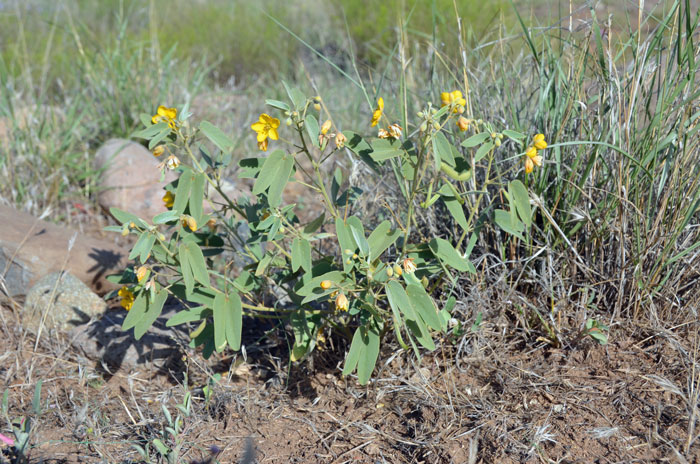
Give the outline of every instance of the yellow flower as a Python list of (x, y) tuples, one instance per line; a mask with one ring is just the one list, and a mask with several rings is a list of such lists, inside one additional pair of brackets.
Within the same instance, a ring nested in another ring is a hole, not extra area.
[(267, 139), (257, 142), (259, 150), (262, 151), (267, 151), (268, 145), (268, 139)]
[(347, 311), (349, 308), (349, 302), (348, 298), (343, 294), (345, 293), (339, 293), (337, 297), (335, 302), (336, 310), (343, 311)]
[(533, 146), (529, 146), (531, 147), (528, 147), (525, 153), (527, 157), (531, 159), (537, 156), (537, 149)]
[(403, 261), (403, 268), (405, 272), (410, 274), (411, 273), (415, 272), (417, 268), (414, 262), (414, 258), (405, 258)]
[(542, 156), (538, 155), (532, 158), (531, 158), (534, 164), (538, 167), (542, 167), (543, 161), (543, 160)]
[(278, 140), (278, 134), (277, 129), (280, 125), (280, 119), (274, 118), (264, 113), (260, 115), (259, 120), (251, 125), (251, 127), (257, 134), (257, 142), (264, 142), (268, 137), (273, 140)]
[(320, 287), (325, 290), (329, 289), (331, 287), (332, 283), (330, 280), (325, 280), (320, 283)]
[(171, 129), (175, 129), (175, 119), (177, 116), (177, 112), (176, 108), (168, 108), (162, 105), (158, 107), (156, 115), (152, 116), (152, 123), (155, 124), (162, 122), (165, 122), (169, 125)]
[(456, 90), (451, 92), (445, 92), (441, 93), (441, 100), (442, 106), (454, 106), (453, 113), (460, 113), (460, 114), (464, 112), (464, 107), (466, 104), (466, 100), (460, 90)]
[(215, 232), (217, 228), (217, 224), (216, 219), (212, 218), (210, 218), (207, 222), (206, 224), (208, 228), (209, 228), (211, 232)]
[(533, 139), (533, 144), (535, 148), (539, 150), (543, 150), (547, 148), (547, 141), (546, 143), (544, 134), (539, 134), (535, 135)]
[(160, 156), (164, 153), (165, 149), (165, 146), (163, 145), (158, 145), (160, 146), (156, 146), (153, 150), (152, 153), (155, 157), (159, 157)]
[(464, 131), (468, 130), (470, 124), (470, 120), (462, 116), (460, 116), (456, 122), (457, 125), (460, 131), (464, 132)]
[(164, 203), (167, 208), (172, 208), (174, 204), (174, 200), (175, 198), (171, 191), (167, 191), (163, 197), (162, 198), (162, 199)]
[(528, 175), (529, 174), (533, 171), (534, 167), (534, 163), (532, 158), (528, 157), (526, 157), (525, 160), (525, 171)]
[(195, 219), (191, 216), (187, 215), (183, 215), (182, 217), (181, 215), (181, 222), (183, 227), (185, 227), (189, 228), (193, 232), (197, 230), (197, 224)]
[(391, 124), (388, 128), (388, 131), (390, 136), (395, 139), (399, 139), (400, 138), (402, 134), (402, 130), (401, 126), (397, 123), (393, 123), (395, 124)]
[(124, 286), (118, 291), (118, 295), (121, 299), (120, 304), (126, 311), (130, 310), (133, 305), (135, 298), (134, 294), (128, 287)]
[(373, 127), (377, 125), (383, 113), (384, 106), (384, 102), (382, 97), (379, 97), (377, 101), (377, 108), (374, 110), (372, 118), (371, 125)]
[(332, 124), (333, 123), (329, 120), (326, 120), (321, 127), (320, 132), (322, 135), (326, 135), (331, 128)]
[(149, 269), (145, 266), (140, 266), (140, 267), (136, 269), (136, 273), (137, 281), (140, 282), (146, 277), (148, 270)]
[(347, 138), (343, 133), (339, 132), (336, 136), (335, 139), (336, 147), (340, 149), (344, 147), (346, 142), (347, 142)]

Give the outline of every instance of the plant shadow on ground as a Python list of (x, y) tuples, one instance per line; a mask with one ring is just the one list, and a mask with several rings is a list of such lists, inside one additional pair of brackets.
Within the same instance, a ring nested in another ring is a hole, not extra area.
[[(237, 462), (244, 452), (242, 437), (252, 436), (260, 462), (446, 462), (653, 462), (684, 455), (695, 463), (700, 451), (696, 442), (684, 453), (689, 415), (687, 385), (698, 322), (669, 331), (631, 326), (619, 327), (608, 347), (582, 340), (577, 348), (556, 348), (512, 326), (505, 303), (490, 312), (477, 330), (455, 340), (441, 340), (437, 351), (423, 357), (420, 364), (413, 354), (387, 347), (375, 379), (368, 387), (359, 387), (352, 378), (341, 378), (338, 346), (314, 353), (313, 359), (290, 369), (280, 342), (261, 343), (247, 353), (247, 362), (223, 352), (204, 363), (192, 350), (180, 364), (146, 364), (132, 370), (111, 368), (107, 374), (87, 360), (63, 337), (43, 337), (34, 353), (34, 340), (17, 325), (7, 323), (18, 316), (7, 308), (2, 309), (3, 333), (0, 343), (4, 361), (0, 373), (9, 389), (10, 416), (31, 415), (31, 397), (36, 379), (44, 378), (44, 412), (36, 421), (31, 462), (139, 462), (129, 444), (147, 444), (164, 422), (160, 404), (171, 407), (182, 399), (184, 373), (194, 400), (193, 415), (186, 420), (184, 462), (204, 458), (212, 444), (223, 449), (219, 462)], [(244, 339), (248, 342), (281, 334), (274, 324), (249, 325)], [(482, 297), (483, 307), (497, 303)], [(223, 376), (219, 381), (210, 381), (216, 372)]]

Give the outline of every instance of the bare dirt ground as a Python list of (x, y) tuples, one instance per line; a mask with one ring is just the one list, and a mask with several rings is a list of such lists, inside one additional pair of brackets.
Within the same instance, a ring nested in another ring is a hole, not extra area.
[[(298, 462), (361, 463), (504, 463), (531, 462), (586, 463), (641, 462), (700, 463), (700, 443), (687, 447), (695, 432), (692, 405), (697, 405), (698, 374), (692, 368), (697, 358), (697, 324), (687, 324), (668, 331), (628, 327), (615, 329), (606, 347), (585, 339), (568, 348), (556, 348), (506, 322), (507, 314), (501, 311), (484, 320), (479, 330), (453, 340), (443, 340), (436, 352), (424, 356), (420, 365), (413, 354), (385, 349), (371, 385), (361, 388), (353, 379), (340, 377), (342, 341), (334, 340), (309, 363), (289, 367), (285, 352), (276, 348), (286, 344), (272, 331), (256, 352), (251, 343), (246, 362), (228, 355), (204, 361), (194, 353), (163, 366), (147, 366), (137, 370), (111, 372), (79, 355), (62, 336), (43, 337), (34, 352), (35, 337), (24, 333), (13, 310), (5, 306), (0, 313), (2, 326), (0, 341), (0, 378), (9, 392), (9, 416), (35, 417), (31, 462), (71, 463), (88, 462), (121, 463), (142, 462), (129, 444), (147, 445), (165, 425), (161, 404), (165, 404), (175, 416), (174, 405), (183, 401), (185, 372), (194, 400), (192, 415), (184, 421), (182, 463), (204, 458), (212, 444), (223, 450), (217, 459), (222, 463), (239, 462), (247, 436), (253, 439), (258, 463)], [(32, 398), (37, 380), (43, 380), (42, 398), (43, 412), (38, 418), (32, 412)], [(203, 389), (214, 372), (223, 374), (207, 401)], [(247, 334), (250, 343), (261, 336), (260, 327)]]

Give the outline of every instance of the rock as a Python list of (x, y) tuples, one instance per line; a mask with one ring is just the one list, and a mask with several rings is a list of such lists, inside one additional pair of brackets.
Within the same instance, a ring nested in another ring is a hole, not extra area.
[(41, 279), (28, 291), (22, 314), (23, 327), (37, 332), (43, 316), (44, 330), (49, 329), (67, 330), (77, 325), (84, 324), (93, 318), (103, 313), (106, 308), (106, 303), (81, 281), (70, 273), (64, 272), (54, 272)]
[(166, 321), (179, 306), (166, 304), (162, 314), (148, 331), (138, 340), (134, 339), (133, 330), (122, 331), (122, 325), (127, 313), (122, 309), (107, 312), (103, 317), (89, 324), (73, 328), (70, 332), (73, 346), (82, 351), (85, 356), (102, 364), (109, 366), (111, 371), (126, 367), (131, 368), (150, 362), (179, 362), (182, 354), (180, 347), (189, 343), (189, 337), (183, 326), (171, 327), (166, 327)]
[(158, 165), (162, 162), (166, 155), (156, 158), (142, 145), (123, 139), (110, 139), (99, 148), (95, 157), (95, 167), (99, 170), (104, 170), (100, 186), (102, 190), (97, 197), (101, 206), (107, 210), (113, 207), (129, 212), (149, 221), (157, 214), (167, 211), (162, 199), (165, 192), (162, 188), (177, 177), (172, 171), (166, 171), (165, 181), (160, 181), (161, 173)]
[[(11, 297), (26, 295), (28, 289), (40, 279), (50, 273), (65, 270), (89, 286), (98, 293), (103, 294), (118, 287), (105, 279), (106, 275), (120, 271), (126, 267), (128, 252), (109, 242), (87, 237), (67, 228), (52, 224), (38, 219), (29, 214), (18, 211), (12, 208), (0, 205), (0, 297), (4, 293)], [(75, 235), (73, 246), (69, 250), (69, 244)]]

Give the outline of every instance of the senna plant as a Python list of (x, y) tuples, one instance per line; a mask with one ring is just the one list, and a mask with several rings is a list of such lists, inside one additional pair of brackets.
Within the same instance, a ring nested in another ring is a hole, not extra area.
[[(168, 326), (192, 322), (191, 347), (201, 347), (205, 357), (228, 348), (239, 351), (244, 317), (283, 318), (292, 326), (294, 341), (290, 359), (301, 360), (322, 342), (330, 329), (347, 338), (350, 344), (342, 375), (356, 372), (360, 384), (368, 383), (377, 361), (383, 337), (392, 332), (403, 349), (435, 349), (434, 334), (447, 331), (455, 299), (437, 295), (436, 289), (443, 282), (457, 283), (458, 273), (477, 272), (469, 258), (486, 214), (506, 233), (526, 242), (533, 216), (526, 184), (517, 179), (501, 186), (502, 172), (494, 173), (494, 161), (516, 149), (523, 150), (524, 170), (515, 165), (509, 172), (522, 171), (524, 180), (543, 160), (540, 152), (548, 146), (540, 133), (527, 145), (525, 135), (507, 129), (498, 134), (489, 123), (464, 117), (466, 100), (460, 91), (442, 93), (440, 108), (428, 104), (419, 112), (411, 134), (389, 119), (380, 97), (370, 123), (377, 136), (338, 130), (323, 112), (318, 96), (310, 98), (285, 82), (289, 102), (266, 100), (270, 112), (286, 119), (284, 127), (278, 118), (264, 112), (252, 126), (261, 155), (238, 161), (238, 177), (252, 183), (251, 196), (235, 201), (226, 194), (223, 175), (232, 168), (234, 142), (222, 131), (205, 120), (193, 128), (188, 108), (159, 107), (155, 116), (141, 115), (145, 128), (134, 135), (145, 140), (155, 156), (163, 158), (162, 168), (178, 171), (179, 178), (167, 186), (163, 200), (169, 210), (148, 221), (117, 209), (110, 211), (121, 224), (109, 229), (138, 236), (129, 257), (137, 263), (116, 278), (124, 285), (118, 293), (123, 307), (129, 311), (122, 326), (140, 338), (158, 317), (169, 295), (183, 301), (185, 308), (169, 319)], [(348, 182), (339, 166), (329, 175), (345, 150), (379, 176), (391, 172), (400, 193), (398, 202), (381, 223), (357, 214), (353, 206), (361, 190)], [(296, 205), (287, 202), (283, 194), (286, 184), (301, 183), (321, 210), (316, 218), (302, 224), (296, 213)], [(452, 233), (426, 238), (417, 226), (419, 213), (439, 207), (451, 215)], [(501, 198), (498, 209), (485, 202), (490, 198)], [(513, 142), (502, 148), (504, 136)], [(500, 195), (485, 195), (495, 187)]]

